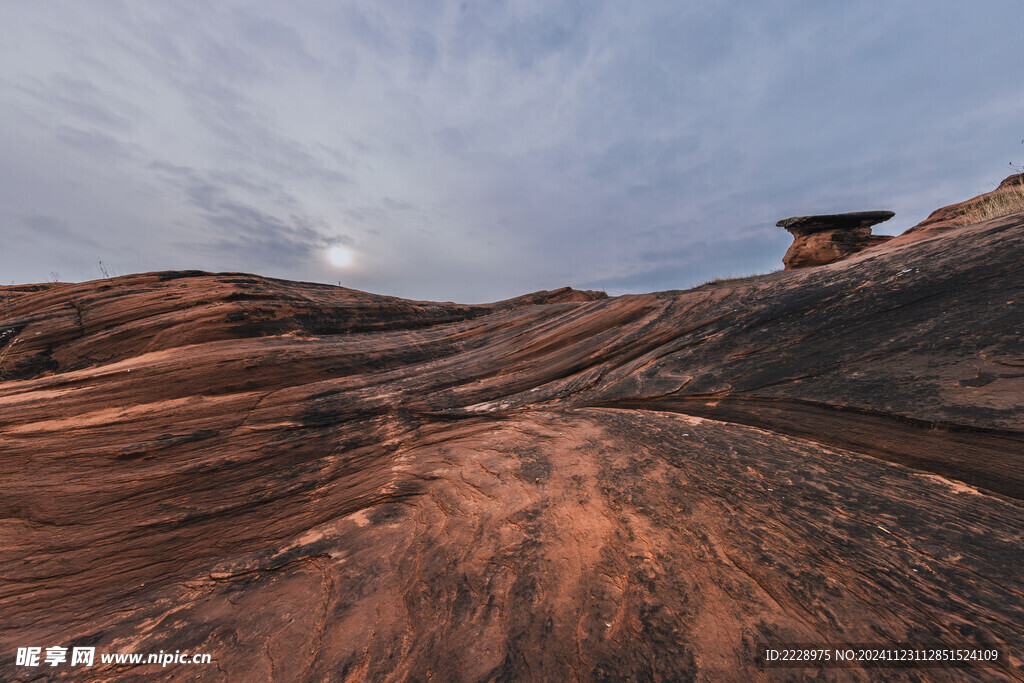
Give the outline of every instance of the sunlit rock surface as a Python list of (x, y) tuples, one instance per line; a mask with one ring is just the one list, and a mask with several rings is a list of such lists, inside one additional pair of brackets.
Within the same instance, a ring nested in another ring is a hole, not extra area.
[[(5, 680), (34, 680), (42, 671), (13, 666), (19, 645), (93, 645), (103, 652), (212, 652), (216, 663), (205, 667), (94, 666), (92, 680), (648, 680), (910, 680), (1023, 680), (1024, 595), (1024, 215), (1016, 214), (901, 246), (884, 245), (837, 263), (687, 291), (607, 298), (598, 293), (559, 289), (486, 306), (406, 301), (341, 288), (234, 274), (165, 272), (38, 288), (0, 288), (0, 455), (4, 464), (0, 493), (0, 673)], [(998, 669), (761, 670), (756, 661), (760, 643), (896, 642), (1001, 643), (1007, 656)]]

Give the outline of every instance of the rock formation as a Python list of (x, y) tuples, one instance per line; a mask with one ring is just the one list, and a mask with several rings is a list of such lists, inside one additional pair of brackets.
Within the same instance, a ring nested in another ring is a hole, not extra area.
[[(78, 680), (322, 681), (475, 680), (1024, 680), (1024, 334), (1024, 216), (954, 230), (901, 247), (878, 246), (872, 257), (674, 293), (612, 297), (566, 289), (485, 305), (420, 302), (236, 273), (163, 272), (27, 289), (0, 288), (0, 452), (4, 461), (0, 490), (0, 678), (17, 681), (59, 674)], [(759, 649), (764, 643), (998, 644), (1003, 655), (993, 668), (762, 670)], [(97, 653), (183, 651), (213, 655), (209, 666), (96, 664), (88, 669), (17, 667), (16, 647), (95, 646)]]
[(889, 236), (871, 234), (871, 226), (893, 218), (894, 213), (890, 211), (864, 211), (838, 214), (793, 217), (779, 221), (776, 225), (786, 228), (794, 237), (794, 241), (783, 258), (786, 270), (818, 266), (844, 259), (867, 248), (881, 244), (893, 238)]

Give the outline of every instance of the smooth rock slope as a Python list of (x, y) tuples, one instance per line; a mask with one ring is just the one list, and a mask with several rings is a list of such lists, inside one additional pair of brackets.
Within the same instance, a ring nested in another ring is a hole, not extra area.
[[(902, 244), (878, 246), (834, 264), (679, 292), (616, 297), (564, 289), (487, 305), (414, 302), (327, 286), (228, 273), (164, 272), (29, 289), (0, 288), (0, 546), (0, 673), (5, 680), (35, 680), (41, 671), (13, 665), (19, 645), (92, 645), (107, 652), (211, 652), (216, 663), (203, 667), (95, 666), (79, 678), (98, 680), (672, 680), (1024, 680), (1024, 213)], [(759, 644), (792, 643), (999, 643), (1006, 655), (995, 669), (759, 669)]]

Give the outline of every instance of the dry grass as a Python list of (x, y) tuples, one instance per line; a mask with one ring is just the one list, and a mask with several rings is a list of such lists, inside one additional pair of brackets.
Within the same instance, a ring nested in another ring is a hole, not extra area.
[[(3, 369), (3, 362), (10, 351), (19, 343), (20, 339), (15, 338), (7, 344), (4, 347), (2, 351), (0, 351), (0, 380), (5, 379), (6, 372)], [(9, 334), (14, 333), (14, 328), (0, 333), (0, 341)]]
[(961, 225), (968, 225), (1019, 212), (1024, 210), (1024, 176), (1021, 176), (1021, 182), (1016, 186), (1012, 186), (999, 190), (980, 200), (964, 208), (956, 217), (956, 222)]
[(755, 279), (767, 275), (781, 271), (781, 268), (763, 273), (755, 273), (747, 275), (737, 276), (728, 276), (710, 279), (705, 281), (693, 288), (696, 288), (712, 285), (717, 285), (731, 283), (737, 283)]

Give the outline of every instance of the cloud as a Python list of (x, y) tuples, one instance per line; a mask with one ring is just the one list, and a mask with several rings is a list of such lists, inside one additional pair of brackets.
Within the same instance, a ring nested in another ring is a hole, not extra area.
[(14, 85), (12, 89), (28, 96), (42, 107), (37, 110), (49, 118), (66, 118), (114, 131), (125, 131), (132, 128), (134, 119), (139, 113), (137, 108), (126, 102), (113, 100), (92, 82), (57, 72), (44, 79), (33, 78), (22, 84)]
[(39, 214), (34, 214), (22, 217), (22, 222), (31, 232), (36, 241), (57, 241), (75, 247), (94, 247), (98, 246), (94, 240), (71, 230), (65, 222), (58, 217)]
[(86, 130), (65, 126), (60, 126), (55, 133), (56, 139), (68, 147), (95, 158), (104, 158), (111, 161), (124, 160), (131, 158), (137, 153), (137, 148), (120, 140), (116, 137), (97, 130)]
[(154, 160), (148, 166), (167, 184), (175, 187), (184, 201), (195, 209), (193, 220), (201, 226), (207, 238), (187, 243), (178, 242), (174, 245), (183, 250), (193, 249), (213, 259), (227, 255), (244, 263), (260, 263), (279, 268), (300, 268), (319, 250), (325, 249), (330, 245), (350, 241), (346, 235), (329, 234), (326, 225), (303, 213), (300, 202), (279, 188), (242, 175), (217, 171), (204, 173), (194, 168)]
[(194, 249), (214, 257), (223, 258), (225, 252), (244, 262), (260, 263), (275, 267), (296, 269), (305, 266), (315, 252), (338, 240), (329, 240), (299, 217), (292, 216), (285, 220), (250, 207), (227, 203), (220, 205), (216, 211), (207, 214), (204, 221), (213, 231), (225, 235), (212, 240), (195, 243), (178, 243), (181, 248)]
[[(778, 270), (783, 267), (781, 258), (791, 241), (790, 237), (772, 225), (761, 224), (747, 227), (735, 235), (713, 240), (703, 239), (688, 242), (683, 246), (667, 250), (645, 250), (637, 254), (632, 273), (609, 278), (600, 278), (584, 283), (581, 287), (591, 289), (603, 289), (615, 294), (641, 290), (654, 291), (690, 287), (718, 277), (738, 277)], [(728, 262), (732, 267), (724, 271), (720, 264)]]
[[(585, 0), (500, 2), (305, 2), (302, 7), (260, 0), (249, 2), (145, 4), (85, 0), (61, 3), (10, 3), (0, 9), (0, 21), (20, 28), (0, 45), (0, 176), (0, 229), (30, 229), (20, 216), (47, 215), (101, 245), (116, 245), (124, 272), (159, 267), (202, 267), (337, 281), (319, 254), (331, 243), (347, 243), (364, 265), (345, 273), (346, 284), (417, 298), (480, 300), (569, 284), (637, 291), (685, 286), (703, 278), (774, 268), (789, 241), (774, 221), (799, 213), (884, 208), (898, 213), (882, 230), (907, 228), (937, 206), (980, 192), (1003, 172), (1018, 140), (1020, 99), (1005, 82), (1024, 23), (1016, 1), (993, 0), (982, 13), (967, 5), (910, 3), (832, 5), (808, 0), (687, 4), (657, 0), (636, 5)], [(20, 278), (39, 280), (55, 266), (68, 276), (75, 266), (40, 262), (9, 250), (0, 265)], [(37, 231), (56, 246), (70, 236)]]

